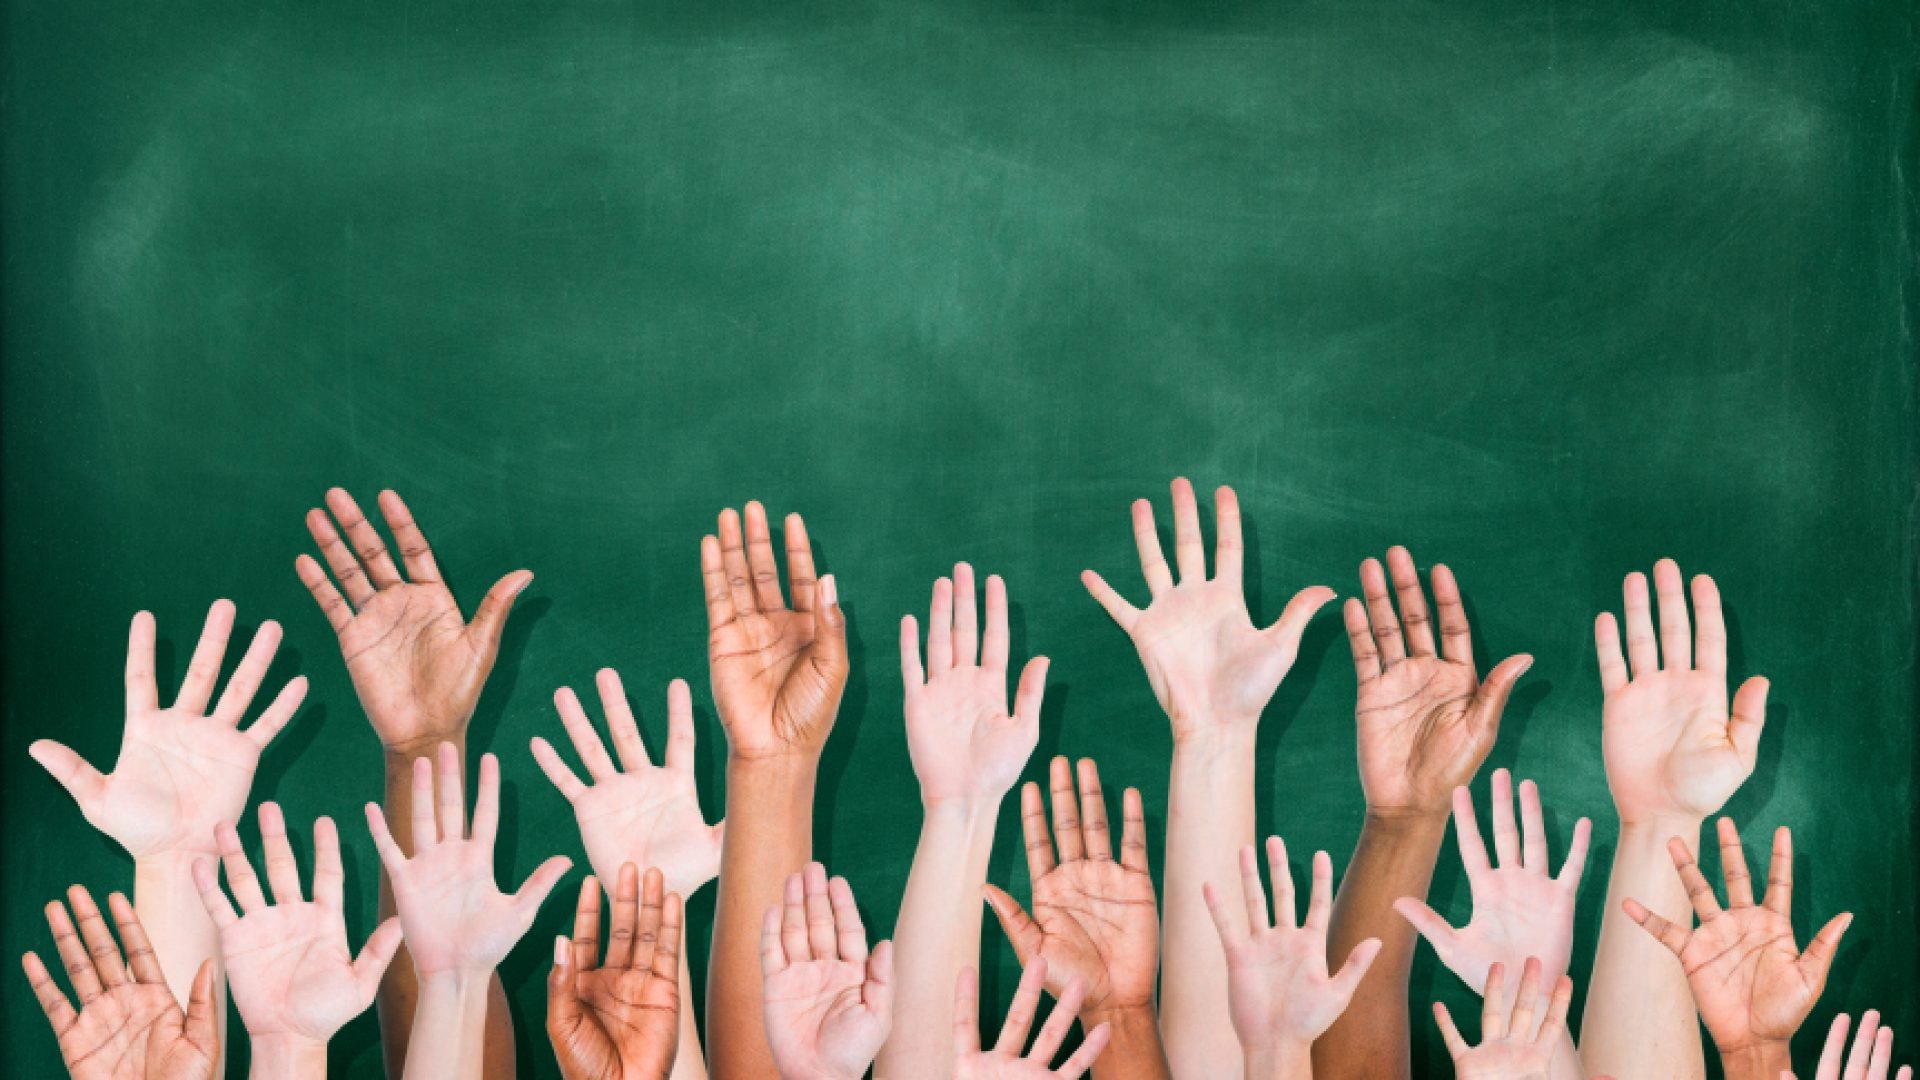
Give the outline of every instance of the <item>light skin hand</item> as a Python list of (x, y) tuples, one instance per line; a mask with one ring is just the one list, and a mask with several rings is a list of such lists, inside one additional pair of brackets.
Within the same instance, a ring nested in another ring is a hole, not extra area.
[(1548, 1080), (1573, 992), (1570, 978), (1563, 976), (1555, 983), (1543, 1017), (1536, 1025), (1543, 982), (1538, 959), (1528, 959), (1510, 1009), (1504, 985), (1505, 965), (1495, 964), (1490, 969), (1483, 993), (1482, 1040), (1478, 1046), (1469, 1045), (1460, 1035), (1443, 1003), (1434, 1003), (1434, 1015), (1455, 1065), (1457, 1080)]
[(1674, 837), (1668, 849), (1700, 921), (1692, 930), (1665, 919), (1631, 898), (1624, 902), (1625, 913), (1680, 959), (1702, 1020), (1718, 1047), (1728, 1078), (1761, 1077), (1771, 1080), (1790, 1064), (1788, 1043), (1817, 1001), (1851, 914), (1837, 915), (1821, 929), (1803, 953), (1796, 944), (1790, 920), (1792, 852), (1790, 831), (1784, 827), (1776, 831), (1769, 877), (1762, 901), (1757, 905), (1739, 836), (1730, 819), (1719, 819), (1719, 836), (1728, 903), (1723, 910), (1684, 842)]
[[(689, 687), (684, 680), (672, 680), (667, 693), (668, 735), (661, 766), (653, 766), (617, 672), (603, 668), (595, 680), (619, 763), (617, 767), (571, 688), (556, 691), (555, 704), (568, 735), (593, 783), (585, 785), (546, 740), (535, 736), (530, 747), (540, 767), (573, 808), (589, 859), (599, 879), (618, 882), (621, 865), (648, 866), (661, 870), (668, 893), (689, 897), (719, 873), (725, 823), (707, 825), (700, 809), (694, 775), (695, 728)], [(680, 1032), (674, 1076), (680, 1080), (702, 1077), (706, 1072), (691, 1000), (693, 988), (684, 952), (675, 950), (683, 969), (678, 974)]]
[(764, 1075), (773, 1068), (764, 1021), (758, 930), (766, 907), (780, 903), (786, 877), (810, 862), (813, 798), (819, 752), (830, 733), (848, 674), (845, 621), (832, 575), (816, 578), (807, 531), (798, 514), (787, 517), (784, 530), (791, 605), (781, 596), (778, 566), (764, 508), (749, 502), (744, 519), (729, 508), (720, 515), (718, 535), (702, 538), (701, 555), (709, 629), (710, 678), (716, 707), (728, 737), (727, 812), (707, 992), (708, 1047), (716, 1075)]
[[(1815, 1075), (1815, 1080), (1887, 1080), (1892, 1064), (1893, 1030), (1879, 1025), (1880, 1016), (1877, 1011), (1870, 1010), (1863, 1014), (1860, 1027), (1849, 1053), (1845, 1044), (1851, 1018), (1846, 1014), (1837, 1014), (1831, 1025)], [(1901, 1066), (1895, 1080), (1912, 1080), (1913, 1072), (1911, 1066)], [(1795, 1080), (1791, 1071), (1782, 1071), (1779, 1080)]]
[(1504, 659), (1481, 680), (1473, 663), (1470, 630), (1458, 584), (1449, 568), (1436, 564), (1430, 573), (1434, 604), (1430, 610), (1414, 561), (1405, 548), (1390, 549), (1385, 565), (1368, 558), (1360, 572), (1364, 600), (1347, 600), (1344, 617), (1358, 681), (1356, 713), (1360, 775), (1368, 807), (1360, 838), (1336, 898), (1330, 938), (1332, 956), (1347, 955), (1363, 938), (1378, 937), (1382, 943), (1374, 977), (1360, 987), (1347, 1011), (1315, 1046), (1315, 1070), (1332, 1077), (1405, 1077), (1410, 1071), (1406, 993), (1416, 939), (1411, 927), (1392, 910), (1401, 897), (1425, 898), (1444, 833), (1451, 792), (1471, 779), (1495, 741), (1501, 716), (1515, 682), (1532, 662), (1525, 654)]
[[(1142, 498), (1132, 506), (1133, 531), (1151, 601), (1144, 610), (1136, 609), (1091, 569), (1081, 575), (1087, 589), (1134, 642), (1155, 697), (1170, 719), (1175, 743), (1170, 772), (1165, 879), (1165, 964), (1162, 1020), (1169, 1057), (1179, 1072), (1230, 1078), (1243, 1064), (1228, 1016), (1226, 960), (1200, 898), (1203, 881), (1233, 882), (1237, 850), (1255, 841), (1254, 749), (1259, 717), (1296, 659), (1302, 634), (1315, 613), (1335, 595), (1330, 589), (1314, 585), (1295, 594), (1272, 626), (1256, 627), (1247, 608), (1243, 579), (1244, 556), (1240, 509), (1231, 487), (1215, 491), (1216, 532), (1213, 577), (1208, 577), (1201, 522), (1192, 484), (1182, 477), (1171, 485), (1178, 583), (1161, 550), (1152, 505)], [(1237, 920), (1240, 905), (1228, 905)]]
[(1095, 763), (1085, 758), (1078, 765), (1078, 798), (1066, 757), (1057, 757), (1050, 766), (1053, 835), (1050, 841), (1038, 786), (1029, 782), (1022, 791), (1022, 815), (1033, 896), (1032, 915), (1006, 892), (989, 884), (985, 896), (1023, 965), (1036, 957), (1046, 958), (1046, 989), (1059, 999), (1076, 977), (1087, 987), (1079, 1018), (1090, 1029), (1105, 1021), (1113, 1025), (1113, 1045), (1095, 1066), (1096, 1077), (1166, 1076), (1167, 1065), (1154, 1017), (1154, 988), (1158, 957), (1157, 912), (1146, 852), (1144, 811), (1138, 790), (1124, 791), (1121, 858), (1114, 860), (1104, 797)]
[(1266, 847), (1278, 918), (1270, 915), (1253, 845), (1244, 846), (1239, 856), (1245, 912), (1244, 922), (1227, 911), (1228, 899), (1212, 882), (1203, 886), (1203, 897), (1214, 919), (1226, 958), (1232, 1026), (1245, 1053), (1245, 1074), (1250, 1078), (1302, 1080), (1311, 1076), (1310, 1047), (1344, 1011), (1382, 944), (1374, 938), (1355, 948), (1338, 974), (1329, 975), (1326, 945), (1332, 898), (1332, 868), (1326, 852), (1317, 852), (1313, 858), (1311, 895), (1305, 921), (1297, 924), (1296, 900), (1284, 842), (1277, 836), (1268, 838)]
[(1026, 662), (1011, 711), (1007, 701), (1008, 636), (1006, 587), (998, 576), (987, 577), (984, 637), (976, 611), (973, 569), (964, 562), (935, 583), (929, 612), (926, 663), (922, 665), (918, 623), (911, 615), (903, 618), (900, 641), (908, 747), (926, 811), (896, 929), (896, 946), (902, 978), (896, 993), (896, 1025), (875, 1066), (881, 1075), (950, 1075), (953, 1071), (951, 1030), (954, 978), (980, 954), (980, 919), (976, 898), (985, 881), (1001, 799), (1015, 782), (1036, 745), (1047, 660), (1039, 656)]
[(893, 990), (892, 946), (882, 941), (869, 952), (865, 932), (850, 888), (841, 877), (829, 881), (822, 865), (813, 863), (786, 880), (783, 903), (769, 908), (762, 923), (761, 942), (765, 1028), (774, 1063), (782, 1080), (854, 1080), (865, 1075), (890, 1030)]
[(1108, 1044), (1111, 1029), (1104, 1024), (1094, 1027), (1073, 1054), (1056, 1070), (1049, 1065), (1070, 1031), (1083, 999), (1086, 985), (1078, 976), (1071, 980), (1029, 1051), (1022, 1055), (1046, 979), (1046, 959), (1037, 956), (1026, 965), (1007, 1018), (992, 1049), (982, 1050), (978, 1022), (978, 981), (976, 969), (964, 966), (956, 979), (953, 1014), (953, 1077), (957, 1080), (1075, 1080), (1089, 1070)]
[(643, 882), (634, 864), (619, 869), (605, 964), (600, 964), (601, 888), (595, 876), (582, 883), (572, 940), (557, 937), (548, 988), (547, 1030), (565, 1080), (663, 1080), (672, 1073), (681, 1029), (680, 951), (683, 914), (680, 896), (666, 891), (660, 870), (650, 867)]
[(132, 905), (119, 892), (110, 895), (108, 904), (125, 946), (124, 957), (88, 891), (77, 885), (68, 890), (73, 915), (57, 900), (45, 910), (60, 958), (81, 1006), (76, 1010), (35, 951), (24, 954), (22, 967), (51, 1026), (72, 1080), (210, 1080), (214, 1076), (218, 1035), (214, 1019), (214, 969), (211, 960), (203, 962), (193, 978), (185, 1013), (168, 988), (157, 958)]
[(259, 821), (273, 902), (269, 904), (233, 825), (222, 824), (216, 831), (220, 855), (239, 913), (221, 890), (213, 861), (196, 860), (192, 873), (208, 915), (217, 927), (234, 1002), (248, 1031), (255, 1077), (325, 1076), (327, 1043), (339, 1028), (370, 1006), (383, 974), (402, 941), (399, 921), (389, 918), (374, 931), (356, 960), (348, 945), (343, 909), (344, 875), (337, 832), (331, 820), (322, 816), (314, 825), (315, 864), (312, 902), (304, 900), (284, 817), (278, 805), (269, 801), (259, 808)]

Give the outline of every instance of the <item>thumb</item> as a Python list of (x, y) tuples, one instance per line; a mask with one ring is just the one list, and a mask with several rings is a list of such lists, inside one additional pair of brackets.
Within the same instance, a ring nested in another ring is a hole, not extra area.
[(517, 912), (527, 925), (531, 924), (539, 909), (562, 877), (571, 867), (571, 860), (564, 856), (554, 856), (542, 863), (514, 894), (512, 900)]
[(554, 962), (548, 978), (547, 1026), (549, 1034), (571, 1032), (581, 1023), (581, 1005), (576, 991), (571, 942), (564, 936), (557, 936), (554, 945)]
[(1533, 657), (1525, 653), (1506, 658), (1489, 673), (1476, 692), (1474, 703), (1476, 727), (1496, 731), (1510, 695), (1517, 681), (1532, 665)]
[(506, 620), (516, 599), (533, 580), (532, 571), (517, 570), (501, 578), (489, 591), (481, 602), (468, 628), (468, 632), (480, 638), (483, 653), (490, 661), (496, 653)]
[(1765, 719), (1766, 703), (1771, 683), (1764, 677), (1756, 676), (1743, 682), (1732, 700), (1729, 737), (1745, 762), (1750, 765), (1755, 760)]
[(1276, 648), (1284, 659), (1283, 676), (1297, 658), (1299, 643), (1312, 619), (1323, 606), (1335, 599), (1336, 593), (1326, 586), (1313, 586), (1302, 590), (1290, 600), (1275, 623), (1262, 633), (1270, 645)]
[(863, 986), (862, 999), (869, 1011), (890, 1022), (894, 987), (892, 948), (892, 941), (883, 941), (874, 947), (867, 960), (866, 978)]
[(103, 794), (106, 781), (100, 773), (73, 751), (61, 743), (43, 739), (32, 743), (28, 749), (29, 755), (44, 768), (70, 795), (84, 812), (90, 812)]
[(1384, 945), (1379, 938), (1369, 938), (1354, 948), (1341, 968), (1332, 978), (1332, 988), (1344, 1003), (1350, 999)]
[(993, 885), (988, 885), (983, 888), (986, 900), (1013, 947), (1022, 966), (1026, 965), (1032, 956), (1037, 953), (1045, 935), (1019, 903), (1003, 890)]
[(393, 916), (380, 924), (370, 936), (352, 965), (356, 982), (361, 992), (363, 1005), (371, 1003), (382, 979), (404, 938), (399, 919)]
[(1452, 967), (1451, 958), (1456, 942), (1454, 929), (1425, 903), (1412, 897), (1402, 897), (1395, 900), (1392, 906), (1430, 945), (1443, 962)]
[(218, 1035), (215, 1022), (214, 997), (214, 974), (213, 961), (210, 957), (200, 965), (192, 982), (185, 1016), (184, 1033), (189, 1042), (213, 1056), (217, 1049)]
[(844, 613), (838, 603), (836, 577), (827, 573), (818, 580), (814, 613), (814, 636), (806, 651), (806, 661), (824, 673), (835, 686), (843, 685), (849, 668)]

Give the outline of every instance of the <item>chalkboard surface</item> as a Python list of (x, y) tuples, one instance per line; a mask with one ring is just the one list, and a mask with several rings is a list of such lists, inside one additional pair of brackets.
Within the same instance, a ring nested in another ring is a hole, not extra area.
[[(34, 737), (61, 737), (104, 768), (118, 745), (125, 622), (140, 607), (158, 614), (163, 686), (178, 678), (208, 602), (233, 597), (243, 627), (278, 618), (289, 643), (275, 677), (309, 676), (310, 702), (267, 756), (253, 794), (344, 825), (356, 941), (371, 923), (376, 862), (358, 807), (378, 794), (379, 755), (325, 623), (291, 570), (326, 487), (405, 493), (468, 610), (501, 572), (534, 569), (474, 729), (507, 774), (501, 877), (517, 881), (550, 852), (581, 853), (567, 806), (533, 766), (526, 740), (559, 732), (550, 692), (616, 665), (657, 741), (670, 677), (695, 681), (703, 790), (717, 810), (723, 741), (706, 692), (697, 540), (726, 504), (802, 511), (851, 613), (855, 674), (824, 765), (817, 851), (854, 882), (873, 928), (890, 931), (919, 817), (902, 731), (895, 626), (957, 558), (1009, 579), (1018, 656), (1053, 657), (1041, 752), (1096, 755), (1109, 785), (1143, 787), (1159, 863), (1170, 739), (1127, 642), (1076, 582), (1088, 565), (1140, 595), (1126, 506), (1179, 474), (1237, 487), (1248, 518), (1256, 619), (1311, 582), (1354, 594), (1358, 561), (1398, 541), (1457, 570), (1486, 657), (1535, 653), (1491, 761), (1542, 781), (1558, 852), (1580, 813), (1597, 818), (1577, 955), (1589, 957), (1615, 829), (1601, 766), (1591, 618), (1662, 554), (1717, 577), (1731, 609), (1733, 675), (1769, 674), (1775, 687), (1759, 770), (1729, 807), (1750, 842), (1795, 827), (1800, 934), (1841, 908), (1860, 913), (1801, 1051), (1836, 1009), (1880, 1008), (1909, 1041), (1920, 1028), (1915, 907), (1914, 11), (1907, 3), (1620, 2), (898, 3), (193, 3), (8, 0), (4, 36), (4, 649), (0, 649), (5, 947), (47, 947), (40, 906), (70, 883), (128, 888), (131, 867), (23, 753)], [(1263, 722), (1260, 825), (1343, 865), (1358, 828), (1350, 666), (1330, 608)], [(545, 934), (566, 919), (560, 900), (503, 969), (519, 1014), (522, 1075), (556, 1076), (541, 1028)], [(9, 1072), (52, 1076), (59, 1057), (21, 977), (0, 977)], [(339, 1076), (379, 1074), (370, 1015), (335, 1040)], [(989, 1013), (1012, 996), (1013, 956), (993, 926), (985, 935)], [(1471, 997), (1427, 952), (1414, 973), (1414, 1004)], [(991, 873), (1026, 896), (1011, 803)], [(1433, 902), (1463, 918), (1468, 896), (1449, 845)], [(1422, 1015), (1417, 1069), (1444, 1076), (1444, 1051)], [(695, 972), (704, 972), (712, 893), (694, 902)]]

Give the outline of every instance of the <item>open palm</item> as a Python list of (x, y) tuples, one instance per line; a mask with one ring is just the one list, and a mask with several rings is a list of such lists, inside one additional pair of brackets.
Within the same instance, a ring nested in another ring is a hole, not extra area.
[[(1532, 662), (1524, 654), (1503, 660), (1482, 683), (1474, 665), (1469, 627), (1457, 583), (1448, 567), (1435, 564), (1430, 575), (1439, 624), (1437, 649), (1432, 620), (1413, 559), (1404, 547), (1388, 551), (1386, 571), (1372, 558), (1360, 567), (1364, 600), (1348, 599), (1343, 612), (1358, 679), (1356, 713), (1360, 774), (1370, 813), (1442, 812), (1453, 788), (1468, 782), (1493, 745), (1506, 701), (1516, 680)], [(1398, 604), (1388, 590), (1388, 572)]]
[[(339, 586), (337, 590), (317, 561), (304, 553), (296, 560), (296, 571), (334, 628), (357, 695), (380, 740), (389, 750), (424, 753), (433, 744), (463, 733), (497, 656), (501, 633), (513, 601), (533, 577), (528, 571), (514, 571), (495, 584), (480, 604), (471, 623), (466, 622), (439, 571), (431, 549), (403, 500), (391, 490), (379, 493), (378, 504), (399, 549), (406, 572), (404, 579), (378, 532), (346, 492), (336, 487), (326, 494), (328, 512), (315, 508), (307, 514), (307, 526)], [(347, 532), (344, 541), (333, 519)]]
[(1504, 989), (1505, 965), (1494, 964), (1484, 984), (1481, 1041), (1478, 1046), (1468, 1045), (1460, 1035), (1443, 1003), (1434, 1004), (1435, 1017), (1454, 1062), (1457, 1080), (1549, 1080), (1573, 992), (1570, 978), (1563, 975), (1553, 982), (1544, 1017), (1537, 1011), (1541, 993), (1547, 990), (1538, 959), (1527, 959), (1518, 988), (1510, 998)]
[(126, 676), (127, 709), (120, 755), (112, 773), (103, 776), (66, 746), (46, 739), (34, 743), (28, 751), (70, 792), (89, 822), (137, 857), (168, 851), (213, 852), (215, 825), (236, 819), (243, 810), (261, 752), (297, 709), (307, 689), (304, 677), (292, 679), (254, 724), (243, 730), (238, 727), (267, 672), (282, 635), (277, 623), (263, 622), (215, 707), (207, 711), (236, 613), (231, 601), (219, 600), (212, 607), (173, 706), (160, 709), (154, 671), (155, 621), (146, 611), (136, 615), (131, 626)]
[(1632, 899), (1625, 901), (1626, 913), (1675, 953), (1686, 973), (1701, 1017), (1723, 1056), (1789, 1039), (1805, 1019), (1821, 993), (1840, 940), (1852, 917), (1849, 913), (1834, 917), (1822, 928), (1803, 953), (1796, 944), (1790, 920), (1792, 851), (1790, 831), (1783, 827), (1776, 831), (1768, 882), (1762, 903), (1756, 904), (1739, 836), (1730, 819), (1721, 818), (1718, 825), (1728, 904), (1723, 910), (1687, 847), (1678, 837), (1669, 842), (1669, 852), (1693, 902), (1699, 923), (1691, 932), (1654, 914)]
[(582, 782), (545, 739), (536, 736), (530, 745), (540, 767), (572, 806), (593, 871), (604, 881), (617, 881), (622, 865), (654, 867), (663, 873), (667, 891), (685, 898), (718, 875), (724, 824), (707, 825), (700, 809), (693, 770), (695, 738), (690, 691), (684, 680), (673, 680), (668, 691), (668, 737), (662, 766), (653, 765), (639, 734), (637, 723), (617, 672), (604, 668), (595, 678), (619, 761), (616, 766), (573, 691), (565, 687), (555, 693), (555, 706), (572, 743), (590, 775), (592, 786)]
[(1262, 629), (1253, 624), (1244, 599), (1241, 521), (1236, 496), (1228, 486), (1217, 489), (1215, 577), (1207, 578), (1205, 553), (1193, 489), (1186, 479), (1176, 479), (1172, 485), (1179, 581), (1177, 585), (1159, 544), (1151, 503), (1143, 498), (1132, 505), (1133, 525), (1143, 571), (1152, 599), (1145, 611), (1133, 607), (1092, 570), (1083, 572), (1082, 582), (1133, 641), (1157, 700), (1173, 723), (1176, 740), (1217, 726), (1255, 723), (1297, 657), (1300, 639), (1313, 614), (1334, 596), (1332, 590), (1317, 585), (1295, 595), (1273, 626)]
[(1599, 615), (1595, 630), (1603, 692), (1603, 751), (1609, 785), (1622, 822), (1637, 822), (1668, 815), (1701, 820), (1718, 810), (1754, 769), (1769, 683), (1759, 676), (1746, 681), (1728, 706), (1725, 627), (1719, 592), (1711, 578), (1701, 574), (1692, 580), (1695, 629), (1690, 627), (1681, 573), (1674, 561), (1663, 558), (1654, 568), (1659, 624), (1658, 639), (1645, 576), (1635, 573), (1627, 577), (1623, 593), (1627, 650), (1623, 657), (1618, 626), (1611, 612)]
[(837, 593), (831, 574), (816, 581), (809, 540), (800, 516), (788, 515), (785, 528), (788, 573), (794, 606), (789, 609), (781, 595), (778, 572), (764, 509), (755, 501), (746, 506), (744, 535), (740, 516), (730, 508), (720, 514), (718, 536), (703, 537), (701, 552), (709, 626), (710, 677), (716, 704), (735, 755), (747, 758), (775, 757), (797, 752), (817, 753), (830, 732), (847, 676), (844, 621), (837, 606)]
[(1047, 988), (1057, 999), (1076, 976), (1086, 983), (1085, 1009), (1091, 1013), (1151, 1005), (1158, 963), (1158, 918), (1144, 840), (1144, 812), (1136, 789), (1124, 792), (1121, 860), (1114, 860), (1103, 795), (1093, 761), (1082, 759), (1078, 772), (1078, 800), (1065, 757), (1052, 761), (1053, 836), (1050, 842), (1037, 784), (1023, 788), (1022, 812), (1033, 892), (1032, 915), (1001, 888), (987, 886), (988, 900), (1023, 965), (1036, 956), (1046, 959)]
[(997, 800), (1013, 786), (1038, 742), (1040, 708), (1048, 662), (1043, 656), (1031, 659), (1023, 669), (1013, 709), (1009, 712), (1006, 681), (1009, 644), (1006, 591), (1002, 579), (991, 574), (986, 581), (986, 625), (984, 639), (979, 634), (972, 567), (963, 563), (956, 565), (953, 578), (936, 580), (929, 612), (926, 665), (922, 668), (918, 624), (911, 614), (902, 619), (900, 649), (905, 694), (904, 711), (910, 756), (925, 802), (982, 797)]
[(566, 1080), (661, 1080), (672, 1070), (677, 1048), (680, 1022), (679, 957), (683, 911), (679, 896), (666, 891), (660, 870), (650, 867), (643, 882), (631, 862), (617, 869), (613, 914), (605, 963), (600, 960), (600, 882), (591, 875), (583, 883), (576, 915), (574, 940), (556, 940), (556, 966), (550, 977), (547, 1028)]
[(762, 931), (763, 1013), (770, 1049), (780, 1076), (804, 1080), (850, 1080), (864, 1076), (890, 1031), (893, 988), (891, 944), (884, 941), (870, 952), (850, 888), (842, 878), (829, 881), (822, 865), (815, 863), (787, 880), (782, 903), (768, 909)]

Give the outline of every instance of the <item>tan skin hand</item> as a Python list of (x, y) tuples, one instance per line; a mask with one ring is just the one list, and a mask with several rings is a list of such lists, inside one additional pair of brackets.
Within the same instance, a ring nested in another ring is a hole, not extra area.
[(864, 1076), (890, 1031), (893, 978), (890, 941), (871, 949), (850, 888), (840, 877), (829, 880), (822, 865), (813, 863), (787, 879), (782, 904), (769, 908), (762, 926), (761, 958), (764, 981), (764, 1024), (780, 1077), (792, 1080), (851, 1080)]
[(1388, 551), (1386, 569), (1370, 558), (1361, 567), (1362, 600), (1348, 599), (1343, 613), (1359, 680), (1356, 709), (1360, 771), (1369, 813), (1379, 816), (1445, 813), (1453, 789), (1469, 780), (1492, 747), (1508, 694), (1532, 658), (1512, 656), (1495, 667), (1483, 684), (1475, 670), (1467, 620), (1456, 580), (1444, 565), (1434, 565), (1431, 576), (1439, 633), (1437, 649), (1433, 624), (1413, 559), (1404, 547)]
[(86, 888), (75, 886), (68, 893), (74, 916), (57, 900), (46, 907), (59, 956), (81, 1005), (77, 1012), (37, 954), (29, 951), (22, 960), (25, 973), (53, 1030), (72, 1080), (212, 1080), (218, 1039), (213, 1014), (213, 966), (204, 962), (193, 981), (185, 1014), (168, 987), (153, 950), (131, 904), (119, 893), (111, 894), (108, 904), (125, 946), (125, 958)]
[(1206, 559), (1193, 489), (1186, 479), (1176, 479), (1172, 486), (1179, 579), (1177, 585), (1160, 547), (1151, 503), (1143, 498), (1132, 505), (1133, 527), (1143, 571), (1153, 600), (1145, 610), (1136, 609), (1092, 570), (1083, 571), (1082, 583), (1133, 641), (1158, 702), (1173, 722), (1176, 740), (1220, 725), (1254, 724), (1297, 657), (1300, 639), (1313, 614), (1335, 594), (1320, 585), (1303, 590), (1292, 599), (1274, 625), (1264, 628), (1254, 626), (1245, 602), (1240, 514), (1234, 491), (1222, 486), (1216, 493), (1217, 534), (1214, 577), (1206, 576)]
[(515, 571), (500, 579), (482, 600), (471, 623), (465, 621), (436, 564), (432, 550), (405, 503), (393, 491), (381, 491), (377, 502), (401, 554), (405, 578), (373, 525), (342, 488), (327, 492), (327, 510), (310, 509), (306, 523), (339, 588), (311, 555), (300, 555), (295, 570), (334, 628), (358, 697), (383, 746), (394, 752), (425, 753), (440, 741), (463, 735), (497, 655), (501, 634), (513, 601), (532, 579), (530, 571)]
[(1770, 1047), (1783, 1047), (1807, 1017), (1823, 989), (1840, 940), (1853, 916), (1837, 915), (1822, 928), (1803, 953), (1796, 944), (1790, 920), (1792, 851), (1790, 831), (1783, 827), (1776, 831), (1768, 882), (1762, 902), (1756, 905), (1740, 839), (1730, 819), (1721, 818), (1718, 827), (1728, 903), (1724, 910), (1685, 845), (1676, 837), (1668, 849), (1691, 897), (1699, 922), (1691, 932), (1651, 912), (1631, 898), (1623, 904), (1628, 915), (1680, 957), (1703, 1022), (1724, 1058)]
[(549, 978), (547, 1030), (565, 1080), (664, 1080), (673, 1069), (680, 1027), (678, 982), (683, 914), (680, 896), (666, 891), (660, 870), (650, 867), (643, 882), (633, 863), (619, 868), (605, 963), (600, 959), (601, 891), (599, 881), (591, 875), (583, 883), (576, 911), (573, 939), (556, 939), (554, 968)]
[(1603, 751), (1609, 785), (1623, 824), (1677, 817), (1697, 821), (1717, 811), (1754, 769), (1769, 684), (1763, 677), (1748, 678), (1728, 705), (1726, 634), (1719, 592), (1711, 578), (1701, 574), (1692, 580), (1694, 626), (1690, 628), (1680, 569), (1671, 559), (1656, 563), (1653, 579), (1658, 600), (1658, 637), (1646, 577), (1630, 574), (1624, 586), (1625, 655), (1615, 617), (1607, 612), (1597, 617), (1595, 629), (1603, 691)]
[(756, 759), (794, 755), (817, 756), (831, 729), (848, 673), (843, 625), (833, 622), (831, 613), (836, 593), (831, 577), (817, 581), (805, 526), (797, 514), (787, 517), (785, 534), (792, 608), (782, 599), (778, 571), (764, 509), (749, 502), (743, 529), (741, 517), (729, 508), (719, 516), (719, 535), (702, 538), (701, 556), (709, 618), (709, 658), (713, 694), (735, 758)]
[(1078, 799), (1066, 759), (1060, 756), (1051, 765), (1053, 836), (1050, 841), (1038, 786), (1030, 783), (1022, 791), (1022, 814), (1033, 893), (1032, 916), (1003, 890), (987, 885), (988, 900), (1023, 965), (1036, 955), (1047, 960), (1047, 990), (1058, 998), (1076, 976), (1086, 982), (1085, 1014), (1095, 1016), (1116, 1010), (1151, 1007), (1158, 964), (1158, 913), (1146, 856), (1144, 814), (1138, 791), (1130, 788), (1125, 792), (1121, 859), (1113, 857), (1103, 794), (1094, 762), (1083, 758), (1078, 767)]

